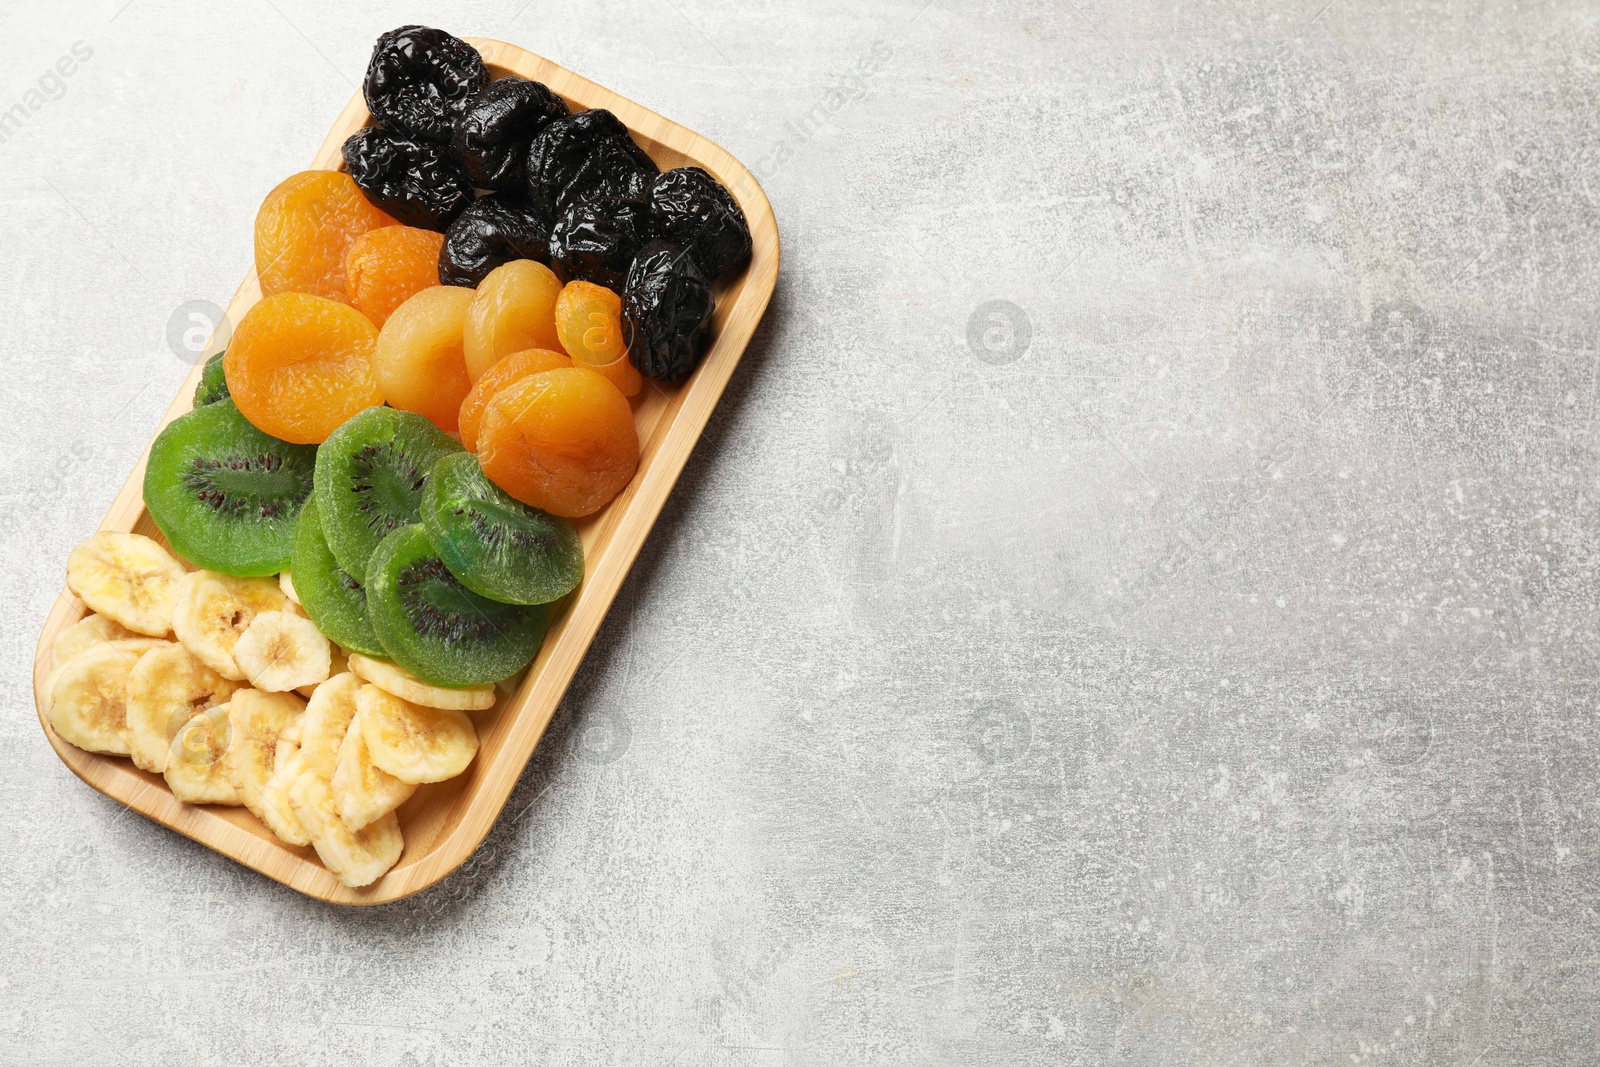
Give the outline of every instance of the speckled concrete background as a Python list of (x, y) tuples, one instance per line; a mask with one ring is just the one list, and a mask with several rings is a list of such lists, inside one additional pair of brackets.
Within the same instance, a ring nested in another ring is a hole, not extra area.
[[(848, 1065), (1267, 1064), (1592, 1064), (1599, 1058), (1600, 830), (1596, 828), (1597, 284), (1600, 15), (1585, 2), (1246, 0), (744, 4), (706, 0), (424, 4), (49, 2), (0, 9), (0, 106), (27, 112), (0, 146), (0, 483), (5, 489), (0, 750), (0, 1059), (7, 1063)], [(307, 161), (348, 96), (377, 32), (406, 20), (519, 42), (709, 135), (757, 169), (777, 209), (786, 253), (776, 301), (548, 736), (483, 851), (433, 892), (381, 910), (337, 910), (308, 901), (101, 799), (59, 765), (35, 724), (27, 667), (70, 546), (93, 530), (186, 369), (187, 301), (225, 302), (249, 263), (252, 213), (266, 189)]]

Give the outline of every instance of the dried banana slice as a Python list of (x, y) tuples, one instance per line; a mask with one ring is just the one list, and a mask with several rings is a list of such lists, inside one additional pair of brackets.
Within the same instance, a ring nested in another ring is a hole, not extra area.
[(360, 654), (350, 654), (349, 668), (364, 680), (397, 697), (427, 707), (468, 711), (492, 708), (496, 700), (496, 693), (493, 684), (455, 689), (434, 686), (422, 681), (391, 661), (371, 658)]
[(358, 831), (351, 831), (338, 815), (331, 786), (314, 773), (307, 772), (300, 775), (289, 787), (289, 799), (295, 813), (310, 835), (312, 844), (323, 863), (346, 886), (357, 888), (371, 884), (396, 864), (405, 848), (397, 816), (390, 812)]
[(167, 640), (136, 635), (131, 637), (119, 639), (115, 641), (97, 643), (82, 651), (77, 652), (69, 658), (58, 661), (53, 660), (52, 668), (39, 690), (43, 708), (47, 716), (52, 702), (56, 682), (61, 676), (65, 667), (88, 651), (113, 646), (124, 649), (131, 658), (131, 663), (137, 663), (138, 658), (149, 649), (173, 643)]
[(253, 619), (238, 640), (233, 650), (234, 661), (256, 688), (271, 692), (285, 692), (326, 680), (331, 667), (330, 643), (308, 618), (285, 611), (263, 611)]
[(471, 720), (462, 711), (419, 706), (394, 696), (374, 685), (365, 685), (357, 695), (358, 720), (371, 762), (378, 768), (403, 782), (422, 784), (443, 781), (458, 775), (470, 764), (478, 749), (478, 739)]
[(283, 593), (294, 605), (299, 606), (301, 602), (295, 590), (291, 571), (285, 570), (278, 575), (280, 588)]
[(244, 689), (235, 693), (230, 703), (231, 739), (229, 765), (233, 781), (245, 806), (271, 827), (271, 821), (265, 812), (262, 790), (275, 771), (276, 747), (280, 734), (303, 713), (304, 702), (293, 694), (267, 693), (252, 689)]
[(317, 687), (308, 704), (302, 720), (302, 732), (300, 747), (307, 765), (321, 777), (331, 781), (335, 771), (340, 747), (356, 712), (356, 695), (362, 687), (362, 681), (352, 673), (346, 672), (334, 676)]
[(186, 571), (165, 549), (148, 537), (130, 533), (99, 532), (70, 551), (67, 564), (67, 586), (94, 611), (137, 633), (160, 637), (172, 630), (176, 589)]
[[(330, 679), (348, 671), (348, 654), (337, 645), (330, 642), (330, 666), (329, 675)], [(297, 687), (296, 691), (309, 699), (321, 683)]]
[(109, 618), (95, 613), (90, 613), (58, 634), (52, 645), (52, 667), (60, 666), (81, 653), (96, 645), (118, 640), (137, 638), (141, 636)]
[(180, 642), (205, 664), (226, 678), (242, 682), (247, 676), (236, 662), (233, 653), (239, 639), (257, 615), (263, 612), (281, 611), (288, 601), (272, 578), (241, 578), (208, 571), (198, 571), (186, 575), (178, 585), (172, 616), (172, 627)]
[(275, 754), (273, 764), (275, 774), (282, 769), (286, 761), (300, 748), (301, 730), (304, 719), (303, 715), (294, 720), (280, 732), (274, 750)]
[(414, 793), (416, 786), (393, 777), (372, 763), (361, 728), (358, 698), (358, 710), (340, 744), (330, 782), (336, 809), (348, 830), (358, 830), (400, 806)]
[(45, 682), (46, 717), (58, 735), (75, 746), (89, 751), (118, 755), (129, 755), (128, 727), (126, 718), (129, 681), (142, 655), (151, 648), (169, 643), (155, 639), (141, 638), (99, 644), (55, 668)]
[(169, 788), (177, 799), (193, 804), (217, 804), (237, 806), (243, 803), (231, 774), (230, 739), (231, 733), (229, 704), (224, 703), (193, 715), (175, 735), (167, 753), (163, 775)]
[(280, 760), (274, 772), (261, 789), (263, 818), (269, 828), (284, 842), (293, 846), (302, 846), (310, 843), (310, 837), (291, 805), (288, 793), (290, 786), (299, 776), (307, 771), (305, 760), (297, 746), (286, 759)]
[(129, 752), (136, 766), (155, 773), (163, 773), (173, 737), (199, 712), (228, 702), (240, 683), (223, 678), (200, 661), (181, 645), (164, 643), (145, 652), (137, 662), (128, 683), (126, 716)]

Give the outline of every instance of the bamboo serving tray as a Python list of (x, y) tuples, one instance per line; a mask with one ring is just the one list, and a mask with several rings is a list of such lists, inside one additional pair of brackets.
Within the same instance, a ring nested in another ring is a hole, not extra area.
[[(511, 74), (544, 82), (576, 109), (602, 107), (612, 110), (662, 169), (695, 164), (718, 178), (739, 202), (751, 230), (754, 251), (747, 270), (718, 291), (710, 346), (699, 369), (682, 386), (664, 387), (648, 381), (634, 408), (641, 449), (640, 467), (630, 485), (603, 511), (578, 523), (587, 561), (585, 579), (551, 625), (541, 651), (524, 676), (501, 687), (502, 697), (492, 710), (474, 714), (481, 750), (466, 772), (451, 781), (421, 787), (399, 811), (406, 848), (395, 868), (363, 890), (345, 887), (322, 866), (311, 848), (286, 846), (244, 808), (188, 805), (173, 798), (161, 777), (140, 771), (126, 758), (97, 755), (75, 748), (57, 736), (44, 717), (40, 690), (50, 668), (51, 644), (58, 633), (87, 614), (84, 604), (65, 590), (46, 619), (34, 662), (34, 692), (46, 738), (66, 765), (93, 788), (164, 825), (311, 897), (346, 904), (378, 904), (411, 895), (441, 880), (474, 852), (503, 808), (734, 370), (774, 291), (780, 247), (773, 212), (754, 176), (726, 151), (693, 132), (530, 52), (499, 41), (472, 38), (495, 78)], [(143, 506), (142, 485), (149, 450), (148, 445), (101, 524), (100, 530), (137, 532), (167, 544)], [(312, 169), (342, 169), (341, 144), (371, 118), (359, 91), (340, 116), (311, 165)], [(236, 323), (261, 296), (253, 270), (228, 305), (228, 321)], [(199, 360), (160, 425), (190, 410), (203, 362)]]

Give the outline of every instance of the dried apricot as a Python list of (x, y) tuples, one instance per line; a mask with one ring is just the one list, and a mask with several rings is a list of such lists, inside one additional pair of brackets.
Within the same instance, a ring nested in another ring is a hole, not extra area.
[(301, 292), (348, 303), (345, 269), (347, 252), (360, 236), (376, 228), (394, 226), (396, 221), (370, 203), (348, 174), (336, 171), (307, 171), (292, 175), (269, 193), (258, 212), (255, 227), (255, 264), (263, 297), (285, 292)]
[(555, 304), (554, 315), (557, 332), (562, 346), (576, 364), (593, 369), (607, 378), (627, 397), (636, 396), (642, 385), (642, 377), (629, 360), (622, 334), (621, 299), (616, 293), (600, 285), (585, 281), (571, 281), (562, 289)]
[(533, 348), (558, 350), (560, 346), (554, 323), (554, 305), (562, 287), (560, 280), (547, 266), (531, 260), (514, 260), (494, 269), (481, 283), (467, 318), (464, 335), (464, 354), (469, 374), (475, 383), (499, 358), (510, 353)]
[(462, 353), (463, 323), (475, 293), (467, 288), (436, 286), (418, 292), (395, 310), (378, 334), (375, 367), (378, 384), (387, 402), (396, 408), (421, 414), (445, 431), (455, 431), (462, 402), (471, 387)]
[(295, 444), (321, 443), (335, 429), (363, 408), (384, 403), (373, 368), (378, 332), (366, 317), (347, 305), (309, 294), (284, 292), (261, 300), (244, 316), (235, 331), (223, 362), (230, 393), (245, 417), (261, 431)]
[(387, 226), (366, 232), (352, 245), (345, 259), (346, 287), (351, 303), (381, 329), (394, 310), (416, 293), (441, 284), (438, 268), (444, 237), (440, 233), (407, 226)]
[(557, 515), (575, 519), (596, 512), (627, 486), (638, 466), (639, 443), (628, 401), (606, 378), (587, 368), (573, 367), (545, 371), (524, 377), (499, 392), (488, 404), (478, 436), (478, 457), (487, 476), (515, 499)]
[(469, 451), (477, 451), (477, 438), (485, 410), (496, 394), (514, 382), (532, 374), (563, 367), (570, 367), (574, 364), (565, 354), (543, 349), (532, 349), (508, 355), (497, 361), (473, 386), (460, 406), (458, 424), (462, 445)]

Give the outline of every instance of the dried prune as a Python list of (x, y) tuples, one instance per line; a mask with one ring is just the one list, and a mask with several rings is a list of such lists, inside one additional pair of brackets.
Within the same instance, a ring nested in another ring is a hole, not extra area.
[(688, 376), (698, 363), (702, 341), (708, 328), (714, 304), (711, 288), (692, 259), (682, 247), (657, 239), (639, 253), (628, 273), (623, 292), (623, 329), (630, 359), (643, 376), (674, 383)]
[(366, 128), (347, 139), (341, 150), (352, 177), (370, 201), (407, 226), (443, 231), (474, 200), (470, 181), (442, 145), (377, 128)]
[(742, 211), (727, 190), (710, 174), (698, 167), (683, 167), (661, 173), (652, 184), (650, 199), (655, 225), (662, 237), (687, 248), (705, 278), (714, 281), (734, 271), (746, 262), (752, 249), (751, 235)]
[(520, 190), (524, 183), (527, 146), (532, 137), (552, 121), (569, 113), (566, 104), (543, 83), (507, 76), (492, 83), (475, 98), (457, 123), (451, 143), (452, 151), (477, 187), (497, 191)]
[(378, 38), (364, 79), (363, 94), (369, 110), (382, 124), (433, 142), (449, 143), (456, 121), (461, 117), (474, 97), (489, 83), (488, 70), (475, 48), (445, 31), (411, 24), (384, 33)]
[(648, 194), (649, 185), (659, 171), (655, 163), (630, 137), (625, 126), (607, 109), (589, 109), (549, 123), (529, 144), (526, 165), (528, 196), (535, 207), (554, 217), (573, 203), (604, 197), (641, 198)]
[(495, 268), (515, 259), (530, 259), (549, 263), (550, 225), (520, 197), (502, 193), (485, 195), (469, 206), (449, 227), (439, 261), (439, 278), (443, 285), (475, 287)]
[(607, 140), (595, 145), (589, 158), (563, 192), (559, 201), (562, 207), (599, 198), (614, 198), (647, 200), (651, 183), (658, 171), (652, 160), (629, 137), (619, 140)]
[(556, 221), (551, 230), (549, 244), (550, 261), (564, 270), (568, 278), (593, 282), (615, 291), (622, 289), (634, 257), (654, 236), (649, 207), (642, 201), (605, 198), (570, 205)]

